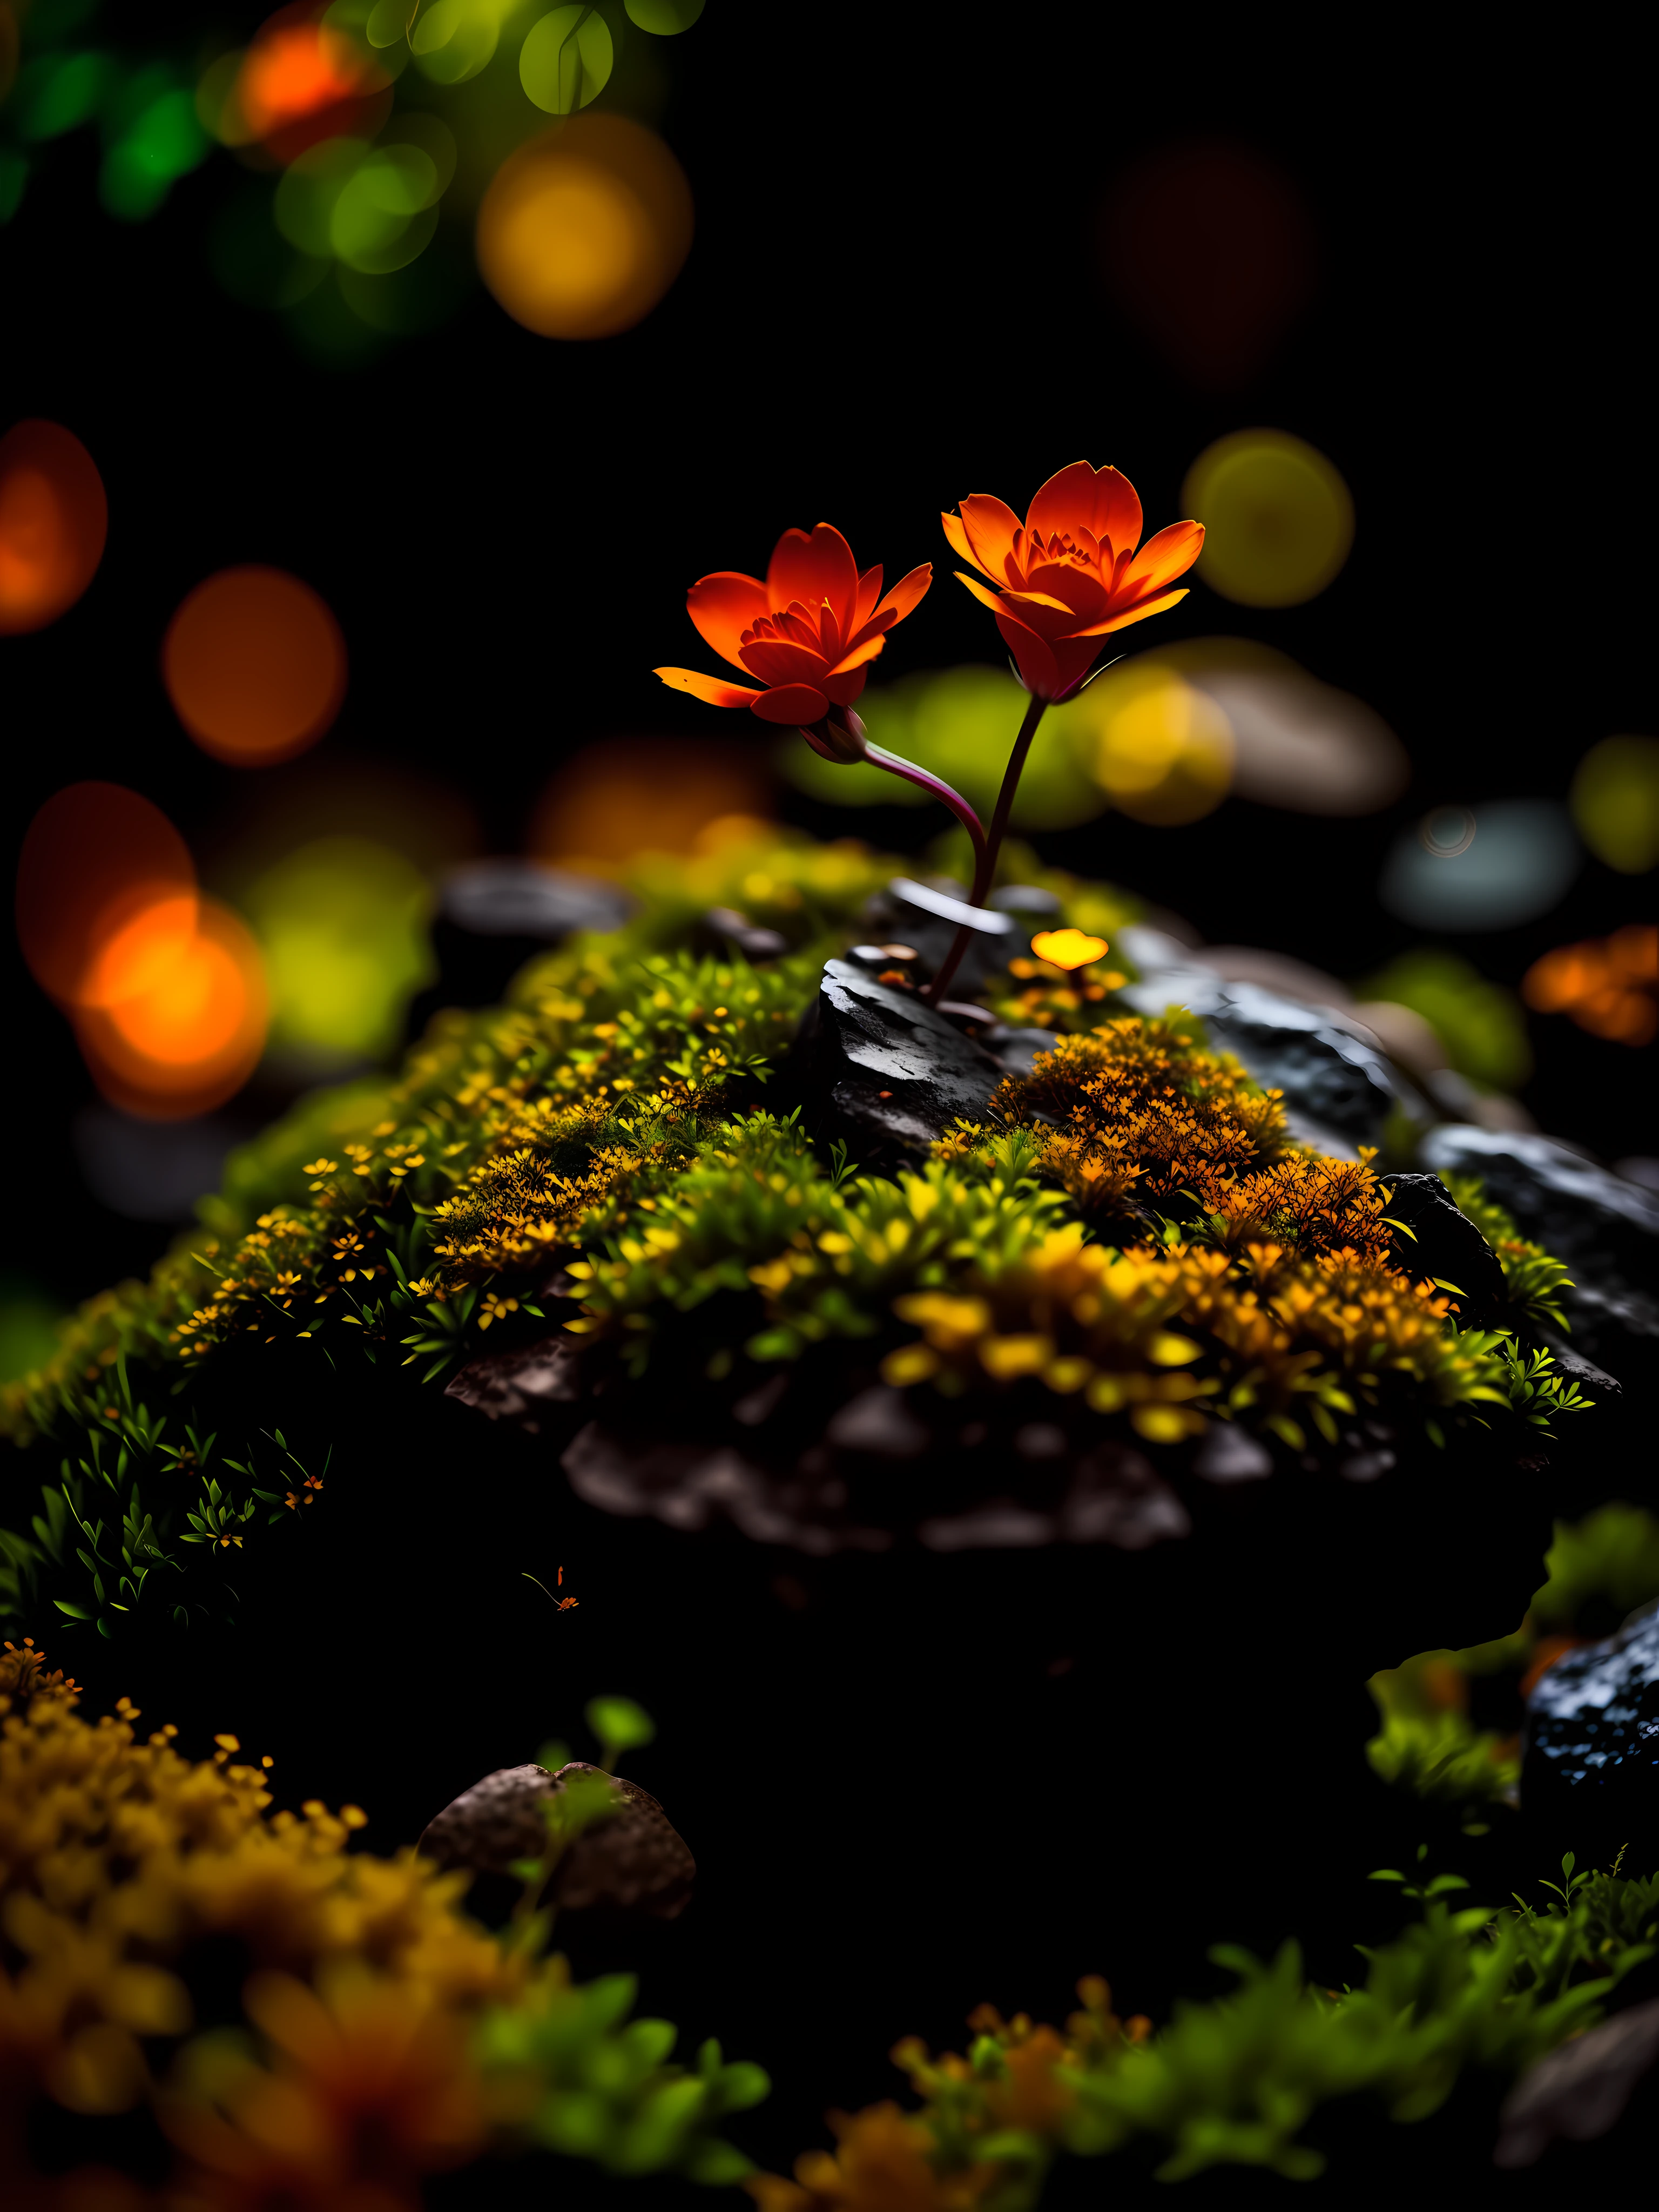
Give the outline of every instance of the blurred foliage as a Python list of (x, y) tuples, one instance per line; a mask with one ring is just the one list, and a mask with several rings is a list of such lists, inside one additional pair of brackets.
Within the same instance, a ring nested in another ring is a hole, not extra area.
[(1334, 1989), (1308, 1981), (1300, 1948), (1287, 1942), (1269, 1964), (1232, 1945), (1215, 1948), (1210, 1960), (1239, 1978), (1235, 1990), (1211, 2002), (1177, 2004), (1169, 2025), (1155, 2033), (1144, 2017), (1120, 2022), (1098, 1976), (1079, 1983), (1082, 2007), (1061, 2030), (981, 2006), (968, 2021), (976, 2034), (965, 2053), (932, 2057), (918, 2039), (901, 2042), (892, 2052), (920, 2100), (909, 2112), (890, 2101), (832, 2118), (837, 2148), (805, 2153), (792, 2180), (756, 2174), (747, 2186), (763, 2212), (831, 2212), (878, 2204), (887, 2212), (1030, 2212), (1057, 2156), (1097, 2157), (1144, 2142), (1162, 2154), (1155, 2177), (1176, 2181), (1220, 2166), (1261, 2167), (1295, 2180), (1322, 2173), (1325, 2157), (1298, 2137), (1322, 2106), (1357, 2099), (1395, 2123), (1419, 2122), (1440, 2109), (1469, 2075), (1508, 2082), (1556, 2045), (1601, 2017), (1604, 1998), (1659, 1948), (1659, 1879), (1577, 1872), (1571, 1853), (1542, 1905), (1452, 1905), (1468, 1884), (1456, 1875), (1425, 1875), (1421, 1854), (1413, 1878), (1383, 1869), (1371, 1879), (1399, 1887), (1419, 1913), (1390, 1943), (1356, 1947), (1366, 1965), (1362, 1982)]
[(1612, 736), (1592, 746), (1577, 769), (1570, 800), (1576, 823), (1589, 848), (1607, 865), (1626, 873), (1644, 873), (1659, 864), (1659, 738), (1642, 736)]
[(1473, 1082), (1499, 1090), (1511, 1090), (1526, 1082), (1533, 1068), (1523, 1012), (1514, 993), (1485, 980), (1468, 961), (1450, 952), (1423, 946), (1401, 955), (1386, 968), (1354, 987), (1358, 1000), (1388, 1001), (1407, 1006), (1431, 1024), (1451, 1066)]
[[(969, 665), (867, 688), (858, 707), (870, 739), (951, 784), (988, 823), (1028, 699), (1007, 668)], [(1066, 733), (1064, 710), (1053, 710), (1046, 718), (1027, 760), (1011, 817), (1016, 829), (1054, 829), (1087, 822), (1103, 811), (1107, 798), (1079, 764)], [(822, 758), (793, 732), (777, 750), (779, 769), (799, 788), (834, 805), (931, 804), (927, 793), (866, 763), (844, 767)]]
[(153, 217), (177, 183), (221, 147), (252, 173), (220, 203), (208, 258), (231, 296), (282, 313), (307, 349), (327, 356), (362, 353), (441, 321), (471, 293), (470, 222), (483, 190), (503, 159), (547, 122), (602, 98), (627, 112), (653, 110), (661, 98), (655, 44), (693, 25), (702, 0), (616, 0), (546, 9), (537, 0), (338, 0), (308, 9), (245, 10), (240, 33), (222, 24), (207, 39), (185, 29), (136, 41), (128, 13), (99, 0), (9, 0), (0, 10), (0, 52), (9, 29), (18, 40), (15, 76), (0, 68), (0, 225), (44, 186), (56, 142), (94, 131), (101, 145), (97, 193), (106, 212), (128, 222)]
[(435, 975), (427, 927), (431, 893), (422, 872), (400, 854), (362, 837), (339, 836), (314, 840), (275, 861), (243, 890), (240, 902), (258, 941), (270, 996), (270, 1052), (319, 1074), (390, 1052), (401, 1036), (408, 1000)]
[[(545, 1954), (546, 1919), (493, 1936), (459, 1909), (465, 1881), (406, 1850), (388, 1858), (348, 1848), (368, 1819), (357, 1807), (272, 1812), (267, 1769), (223, 1734), (210, 1761), (187, 1761), (170, 1725), (138, 1741), (130, 1701), (94, 1725), (79, 1716), (76, 1693), (29, 1644), (0, 1661), (0, 2059), (8, 2099), (58, 2108), (125, 2169), (118, 2202), (134, 2212), (188, 2203), (418, 2203), (423, 2178), (500, 2154), (542, 2149), (629, 2175), (674, 2171), (701, 2181), (733, 2182), (750, 2162), (715, 2132), (721, 2120), (768, 2094), (767, 2075), (705, 2042), (690, 2069), (669, 2062), (678, 2031), (662, 2020), (629, 2021), (636, 1990), (631, 1975), (575, 1984), (562, 1956)], [(9, 2203), (46, 2202), (25, 2130), (0, 2133), (0, 2191)], [(246, 1978), (233, 2022), (225, 2025), (217, 1961), (228, 1944), (246, 1960)], [(88, 2122), (131, 2115), (119, 2134), (92, 2136)], [(568, 2185), (550, 2167), (550, 2193)]]
[(58, 1324), (65, 1316), (64, 1309), (33, 1279), (9, 1271), (0, 1276), (0, 1382), (15, 1381), (46, 1364), (57, 1347)]
[[(1381, 1778), (1432, 1803), (1462, 1812), (1473, 1832), (1483, 1832), (1484, 1813), (1493, 1805), (1515, 1806), (1520, 1773), (1519, 1729), (1525, 1693), (1553, 1662), (1583, 1642), (1605, 1635), (1659, 1594), (1659, 1519), (1640, 1508), (1609, 1502), (1575, 1525), (1558, 1522), (1546, 1560), (1547, 1579), (1533, 1595), (1520, 1626), (1511, 1634), (1468, 1649), (1425, 1651), (1371, 1678), (1369, 1686), (1383, 1726), (1366, 1747), (1369, 1762)], [(1469, 1715), (1476, 1694), (1490, 1707), (1495, 1689), (1506, 1700), (1512, 1727), (1480, 1728)]]
[[(857, 939), (893, 866), (854, 843), (819, 847), (757, 827), (749, 838), (700, 858), (641, 860), (635, 915), (619, 931), (578, 937), (528, 964), (501, 1008), (441, 1012), (398, 1074), (313, 1093), (229, 1162), (223, 1188), (151, 1274), (88, 1302), (37, 1374), (0, 1390), (4, 1428), (29, 1450), (0, 1547), (0, 1606), (30, 1626), (45, 1607), (112, 1636), (133, 1616), (230, 1609), (240, 1558), (326, 1525), (337, 1481), (294, 1376), (388, 1365), (434, 1384), (484, 1349), (514, 1348), (562, 1319), (594, 1372), (668, 1361), (720, 1389), (742, 1362), (779, 1363), (836, 1340), (862, 1340), (895, 1386), (929, 1393), (1044, 1391), (1060, 1418), (1119, 1422), (1150, 1443), (1171, 1443), (1220, 1415), (1266, 1429), (1295, 1449), (1333, 1447), (1363, 1407), (1442, 1442), (1446, 1421), (1547, 1421), (1583, 1403), (1544, 1354), (1517, 1361), (1507, 1336), (1461, 1328), (1449, 1294), (1394, 1271), (1376, 1170), (1288, 1143), (1279, 1104), (1189, 1024), (1122, 1018), (1116, 969), (1061, 970), (1018, 955), (985, 994), (1055, 1023), (1057, 1051), (998, 1094), (994, 1128), (958, 1127), (916, 1171), (877, 1177), (766, 1103), (767, 1083), (813, 999), (823, 961)], [(1009, 857), (1059, 900), (1066, 922), (1103, 940), (1128, 909), (1107, 887), (1082, 885)], [(695, 950), (711, 908), (737, 909), (787, 948), (757, 968)]]

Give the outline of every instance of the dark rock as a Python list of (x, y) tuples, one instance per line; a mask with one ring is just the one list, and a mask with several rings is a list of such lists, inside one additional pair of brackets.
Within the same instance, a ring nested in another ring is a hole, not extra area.
[(1503, 2106), (1493, 2161), (1502, 2169), (1530, 2166), (1557, 2138), (1585, 2142), (1607, 2134), (1624, 2115), (1634, 2089), (1659, 2066), (1659, 2000), (1650, 2000), (1617, 2014), (1571, 2040), (1534, 2063), (1522, 2076)]
[(1273, 1474), (1273, 1461), (1265, 1446), (1255, 1437), (1231, 1421), (1218, 1421), (1211, 1423), (1193, 1460), (1193, 1471), (1208, 1482), (1225, 1484), (1261, 1480)]
[(1006, 1547), (1031, 1547), (1055, 1543), (1109, 1543), (1122, 1550), (1140, 1551), (1159, 1541), (1184, 1538), (1191, 1533), (1191, 1520), (1176, 1494), (1135, 1449), (1114, 1441), (1100, 1444), (1076, 1464), (1068, 1489), (1054, 1509), (1041, 1511), (1008, 1498), (994, 1498), (962, 1513), (925, 1519), (916, 1531), (924, 1547), (939, 1553)]
[(719, 1516), (728, 1519), (754, 1541), (785, 1545), (822, 1557), (848, 1549), (882, 1551), (894, 1540), (890, 1530), (851, 1525), (845, 1516), (846, 1486), (835, 1472), (831, 1454), (810, 1465), (811, 1455), (790, 1475), (776, 1476), (732, 1448), (678, 1443), (649, 1437), (637, 1437), (595, 1422), (579, 1431), (561, 1462), (578, 1496), (602, 1510), (625, 1516), (649, 1516), (680, 1530), (701, 1529)]
[(824, 1434), (831, 1444), (896, 1459), (918, 1457), (933, 1443), (932, 1432), (914, 1412), (902, 1390), (878, 1383), (853, 1398), (833, 1416)]
[(1478, 1176), (1490, 1197), (1512, 1214), (1523, 1236), (1538, 1242), (1570, 1267), (1575, 1284), (1564, 1300), (1576, 1351), (1607, 1367), (1626, 1382), (1652, 1372), (1659, 1359), (1659, 1194), (1600, 1167), (1565, 1146), (1546, 1137), (1451, 1124), (1430, 1131), (1419, 1146), (1422, 1163), (1440, 1173)]
[(1048, 922), (1059, 920), (1062, 914), (1061, 902), (1054, 893), (1039, 886), (1008, 885), (992, 890), (986, 903), (989, 908), (1031, 922)]
[(1175, 1003), (1200, 1018), (1214, 1048), (1232, 1053), (1263, 1087), (1281, 1090), (1292, 1132), (1304, 1140), (1352, 1158), (1359, 1144), (1380, 1145), (1389, 1115), (1398, 1103), (1419, 1120), (1428, 1118), (1421, 1102), (1372, 1042), (1340, 1011), (1304, 1006), (1249, 981), (1229, 981), (1161, 933), (1135, 926), (1120, 933), (1120, 947), (1139, 971), (1142, 980), (1127, 987), (1121, 997), (1142, 1015), (1158, 1015)]
[[(559, 1858), (546, 1900), (565, 1911), (600, 1907), (672, 1918), (684, 1910), (695, 1880), (696, 1862), (656, 1800), (639, 1786), (619, 1777), (611, 1778), (621, 1801), (615, 1810), (572, 1839)], [(541, 1857), (548, 1841), (544, 1805), (578, 1777), (603, 1773), (587, 1762), (572, 1761), (553, 1774), (533, 1764), (497, 1770), (457, 1798), (428, 1824), (416, 1848), (445, 1869), (464, 1869), (476, 1874), (506, 1875), (516, 1861)]]
[(555, 1334), (514, 1351), (482, 1355), (467, 1363), (445, 1385), (445, 1395), (495, 1419), (506, 1419), (521, 1425), (531, 1433), (538, 1433), (541, 1419), (554, 1405), (575, 1403), (582, 1395), (578, 1346), (571, 1337)]
[(527, 938), (544, 945), (580, 930), (608, 931), (621, 927), (635, 904), (625, 891), (608, 882), (523, 860), (490, 859), (471, 863), (453, 872), (444, 882), (440, 916), (475, 936)]
[(524, 860), (490, 858), (453, 870), (444, 884), (431, 937), (439, 977), (412, 1002), (408, 1020), (409, 1035), (419, 1036), (434, 1012), (443, 1006), (477, 1006), (498, 1002), (516, 971), (538, 953), (579, 930), (609, 931), (620, 927), (633, 909), (633, 901), (615, 884)]
[(1000, 1027), (984, 1033), (979, 1040), (993, 1051), (1008, 1073), (1029, 1074), (1038, 1054), (1054, 1050), (1057, 1039), (1053, 1032), (1036, 1027)]
[(826, 965), (818, 1000), (797, 1045), (799, 1081), (810, 1123), (820, 1135), (844, 1137), (860, 1166), (884, 1173), (917, 1162), (959, 1116), (979, 1121), (1005, 1073), (1002, 1062), (915, 994), (880, 983), (849, 962), (833, 958)]
[(1395, 1231), (1391, 1251), (1396, 1265), (1416, 1279), (1449, 1282), (1458, 1286), (1460, 1314), (1468, 1325), (1492, 1326), (1504, 1316), (1510, 1302), (1502, 1263), (1480, 1229), (1455, 1206), (1439, 1176), (1423, 1173), (1390, 1173), (1386, 1179), (1388, 1217), (1404, 1224), (1409, 1237)]
[(1568, 1652), (1540, 1677), (1528, 1697), (1521, 1797), (1528, 1814), (1569, 1820), (1583, 1856), (1616, 1836), (1610, 1844), (1650, 1831), (1659, 1810), (1659, 1603), (1638, 1610), (1613, 1637)]
[(718, 954), (734, 951), (752, 965), (780, 957), (788, 950), (788, 941), (779, 931), (753, 923), (738, 910), (716, 907), (705, 912), (694, 931), (694, 949), (706, 950)]
[(866, 906), (866, 917), (884, 936), (895, 935), (912, 947), (927, 972), (934, 971), (945, 957), (963, 922), (967, 921), (975, 933), (952, 980), (955, 990), (969, 995), (1022, 945), (1024, 933), (1010, 914), (967, 904), (964, 887), (943, 878), (927, 884), (903, 878), (895, 879)]

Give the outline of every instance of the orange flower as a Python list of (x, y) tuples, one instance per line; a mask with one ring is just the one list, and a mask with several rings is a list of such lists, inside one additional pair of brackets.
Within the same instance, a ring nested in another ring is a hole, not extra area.
[(1026, 688), (1036, 698), (1052, 702), (1069, 697), (1083, 684), (1105, 635), (1174, 605), (1187, 592), (1169, 588), (1196, 561), (1205, 537), (1202, 525), (1188, 520), (1168, 526), (1136, 551), (1142, 528), (1142, 506), (1131, 483), (1113, 467), (1097, 470), (1082, 459), (1054, 474), (1036, 495), (1024, 526), (1011, 508), (992, 495), (975, 495), (962, 501), (960, 514), (941, 516), (952, 548), (998, 586), (994, 591), (957, 571), (958, 580), (994, 612)]
[(760, 680), (760, 690), (685, 669), (668, 667), (653, 671), (665, 683), (715, 706), (749, 708), (763, 720), (784, 725), (808, 725), (822, 721), (832, 706), (849, 708), (864, 690), (869, 664), (884, 650), (885, 633), (915, 608), (932, 582), (931, 563), (915, 568), (883, 599), (880, 566), (860, 573), (848, 542), (832, 526), (820, 522), (811, 533), (791, 528), (776, 543), (764, 581), (739, 572), (717, 572), (696, 582), (687, 596), (690, 618), (706, 641), (727, 662)]

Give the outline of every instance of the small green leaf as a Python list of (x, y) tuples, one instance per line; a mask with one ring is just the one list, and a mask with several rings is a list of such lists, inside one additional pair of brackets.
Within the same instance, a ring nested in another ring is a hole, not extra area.
[(656, 1735), (654, 1723), (638, 1704), (625, 1697), (608, 1695), (593, 1698), (585, 1708), (584, 1717), (587, 1726), (611, 1757), (651, 1743)]

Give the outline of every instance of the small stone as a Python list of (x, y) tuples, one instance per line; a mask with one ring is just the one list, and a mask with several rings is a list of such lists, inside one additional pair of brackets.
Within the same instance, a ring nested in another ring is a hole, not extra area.
[(1273, 1461), (1263, 1443), (1231, 1420), (1211, 1423), (1193, 1461), (1194, 1472), (1210, 1483), (1224, 1484), (1260, 1480), (1273, 1474)]
[(475, 935), (524, 936), (550, 944), (579, 929), (606, 932), (620, 927), (632, 910), (633, 900), (615, 884), (529, 860), (500, 858), (471, 862), (454, 870), (444, 881), (440, 909), (441, 916)]
[(992, 890), (986, 902), (989, 908), (1024, 919), (1047, 921), (1059, 918), (1062, 912), (1061, 902), (1054, 893), (1041, 887), (1028, 885), (1008, 885)]
[[(689, 1899), (696, 1869), (691, 1854), (654, 1798), (629, 1780), (610, 1776), (621, 1799), (617, 1809), (574, 1838), (559, 1857), (546, 1899), (558, 1909), (575, 1910), (602, 1906), (666, 1918), (677, 1917)], [(578, 1776), (602, 1774), (603, 1771), (585, 1761), (573, 1761), (552, 1774), (534, 1764), (497, 1770), (455, 1800), (428, 1824), (416, 1849), (445, 1869), (504, 1875), (517, 1861), (542, 1857), (549, 1837), (543, 1807)]]
[(467, 1363), (445, 1385), (445, 1395), (495, 1419), (507, 1419), (538, 1434), (541, 1416), (554, 1405), (576, 1402), (582, 1395), (579, 1348), (572, 1338), (556, 1334), (514, 1351), (482, 1355)]
[(839, 1448), (860, 1450), (892, 1459), (913, 1459), (927, 1450), (933, 1440), (932, 1432), (917, 1417), (902, 1391), (878, 1383), (860, 1394), (835, 1413), (825, 1432), (829, 1443)]
[(1386, 1215), (1404, 1224), (1410, 1235), (1394, 1232), (1392, 1251), (1395, 1263), (1415, 1279), (1445, 1280), (1460, 1286), (1459, 1310), (1466, 1324), (1490, 1325), (1505, 1315), (1510, 1303), (1502, 1264), (1480, 1230), (1456, 1206), (1438, 1176), (1419, 1173), (1387, 1175), (1382, 1186), (1389, 1194)]
[(694, 937), (712, 944), (712, 949), (733, 949), (751, 964), (759, 964), (779, 957), (788, 950), (787, 940), (779, 931), (753, 922), (736, 909), (715, 908), (706, 911), (694, 932)]
[(819, 999), (797, 1045), (799, 1082), (815, 1134), (844, 1137), (860, 1166), (882, 1173), (916, 1163), (958, 1117), (981, 1121), (988, 1102), (1006, 1073), (1001, 1062), (917, 996), (880, 983), (848, 961), (832, 959), (826, 964)]
[(1559, 1808), (1570, 1797), (1576, 1820), (1589, 1836), (1649, 1832), (1659, 1811), (1659, 1602), (1639, 1610), (1613, 1636), (1568, 1652), (1540, 1677), (1528, 1695), (1522, 1784), (1522, 1801), (1530, 1813), (1552, 1799)]
[(1510, 2171), (1529, 2166), (1558, 2138), (1586, 2142), (1607, 2134), (1624, 2115), (1634, 2090), (1659, 2064), (1659, 2000), (1651, 2000), (1620, 2013), (1562, 2045), (1528, 2069), (1503, 2105), (1494, 2163)]

